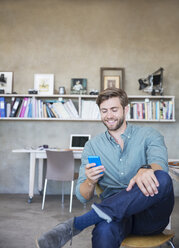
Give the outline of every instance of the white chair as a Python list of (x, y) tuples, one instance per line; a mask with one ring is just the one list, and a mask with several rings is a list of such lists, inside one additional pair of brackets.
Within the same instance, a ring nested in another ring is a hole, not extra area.
[(73, 211), (72, 210), (72, 201), (73, 197), (74, 179), (78, 178), (78, 173), (74, 173), (74, 161), (73, 152), (71, 151), (52, 151), (48, 150), (46, 151), (47, 155), (47, 168), (45, 182), (43, 195), (42, 206), (42, 211), (44, 208), (45, 200), (47, 184), (48, 180), (62, 181), (62, 204), (64, 204), (64, 187), (63, 185), (64, 181), (71, 181), (70, 203), (69, 212)]

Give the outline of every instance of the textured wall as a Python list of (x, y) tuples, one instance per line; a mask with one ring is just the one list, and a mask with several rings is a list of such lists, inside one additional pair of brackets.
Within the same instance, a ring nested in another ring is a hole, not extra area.
[[(179, 131), (178, 115), (179, 101), (178, 81), (179, 75), (178, 67), (179, 63), (179, 34), (178, 30), (179, 22), (179, 1), (175, 0), (131, 0), (93, 0), (89, 1), (77, 0), (15, 0), (0, 0), (0, 71), (14, 71), (14, 81), (13, 90), (19, 93), (27, 93), (28, 89), (33, 87), (33, 77), (35, 73), (55, 73), (55, 89), (57, 90), (60, 85), (64, 85), (69, 92), (70, 88), (70, 79), (74, 77), (83, 77), (88, 79), (88, 89), (100, 89), (100, 80), (99, 71), (101, 66), (125, 67), (125, 89), (129, 95), (144, 94), (138, 90), (138, 78), (145, 77), (160, 67), (164, 67), (164, 95), (176, 95), (176, 123), (148, 124), (143, 125), (151, 125), (161, 131), (165, 138), (170, 158), (178, 158), (178, 137)], [(101, 123), (75, 122), (53, 122), (24, 121), (20, 122), (12, 121), (0, 121), (0, 138), (1, 142), (0, 151), (0, 192), (19, 193), (28, 192), (28, 156), (20, 154), (11, 154), (12, 149), (31, 145), (36, 146), (46, 143), (53, 146), (67, 147), (70, 133), (79, 132), (96, 134), (104, 130)], [(55, 193), (57, 187), (50, 186), (49, 192)], [(177, 184), (175, 184), (175, 193), (179, 194)]]

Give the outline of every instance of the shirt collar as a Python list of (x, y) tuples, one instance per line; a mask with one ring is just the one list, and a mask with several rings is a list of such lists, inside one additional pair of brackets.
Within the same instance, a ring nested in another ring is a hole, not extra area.
[(121, 136), (124, 137), (122, 136), (129, 138), (131, 137), (132, 133), (132, 125), (127, 122), (127, 127), (124, 132)]
[[(127, 122), (127, 126), (124, 132), (121, 136), (123, 137), (123, 136), (129, 139), (131, 138), (132, 132), (132, 125)], [(110, 134), (108, 130), (107, 129), (106, 134), (107, 138), (110, 140), (114, 141), (114, 139)]]

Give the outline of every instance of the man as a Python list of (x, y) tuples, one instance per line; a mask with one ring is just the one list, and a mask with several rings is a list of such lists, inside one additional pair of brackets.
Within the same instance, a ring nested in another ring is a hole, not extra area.
[[(131, 233), (142, 235), (154, 234), (162, 232), (168, 224), (170, 215), (172, 211), (174, 203), (174, 198), (172, 182), (168, 174), (167, 150), (163, 138), (160, 133), (151, 128), (135, 126), (128, 124), (125, 119), (128, 109), (128, 99), (126, 94), (123, 90), (114, 88), (108, 88), (99, 94), (97, 101), (100, 111), (102, 121), (107, 128), (106, 132), (97, 136), (86, 143), (82, 158), (82, 163), (76, 190), (76, 195), (81, 202), (85, 202), (89, 200), (93, 197), (97, 183), (103, 191), (100, 196), (102, 201), (101, 203), (92, 205), (92, 210), (84, 215), (68, 220), (64, 224), (60, 224), (56, 227), (42, 236), (38, 241), (39, 248), (49, 248), (62, 247), (70, 238), (89, 226), (95, 224), (95, 227), (92, 234), (92, 248), (118, 248), (126, 236)], [(88, 163), (88, 156), (95, 155), (101, 156), (102, 166), (96, 166)]]

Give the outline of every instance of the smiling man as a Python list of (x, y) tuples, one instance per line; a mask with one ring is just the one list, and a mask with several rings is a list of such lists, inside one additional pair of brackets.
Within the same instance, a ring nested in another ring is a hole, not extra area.
[[(167, 149), (165, 145), (163, 136), (153, 128), (130, 125), (126, 120), (126, 116), (128, 109), (128, 99), (126, 94), (123, 90), (114, 88), (108, 88), (99, 94), (97, 101), (100, 111), (102, 120), (107, 129), (106, 132), (98, 135), (86, 143), (82, 158), (82, 162), (76, 189), (77, 198), (84, 203), (92, 199), (95, 191), (96, 185), (100, 186), (102, 193), (100, 194), (101, 202), (92, 204), (92, 210), (81, 216), (73, 218), (62, 224), (58, 225), (39, 239), (38, 244), (40, 248), (50, 248), (61, 247), (73, 236), (78, 234), (85, 228), (91, 225), (95, 225), (92, 235), (92, 248), (118, 248), (126, 236), (131, 233), (142, 235), (156, 234), (162, 232), (168, 224), (170, 215), (172, 211), (174, 203), (174, 198), (172, 181), (168, 174), (168, 164)], [(96, 166), (88, 163), (88, 156), (100, 156), (102, 164), (101, 166)]]

